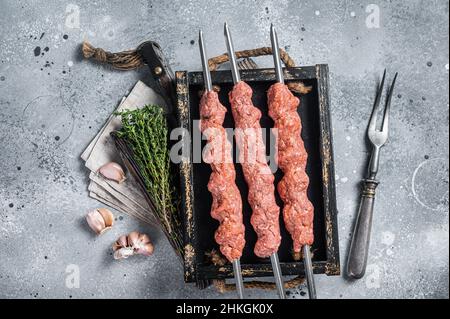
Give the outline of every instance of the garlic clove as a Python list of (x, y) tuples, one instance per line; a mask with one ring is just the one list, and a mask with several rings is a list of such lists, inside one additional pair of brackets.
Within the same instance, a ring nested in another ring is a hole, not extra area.
[(86, 215), (86, 220), (90, 228), (98, 234), (100, 234), (102, 230), (106, 227), (104, 220), (100, 213), (96, 209), (88, 212), (87, 217)]
[(118, 183), (122, 183), (126, 178), (125, 179), (125, 174), (123, 168), (118, 164), (114, 162), (110, 162), (106, 164), (105, 164), (99, 168), (98, 172), (105, 178), (111, 180), (115, 181)]
[(145, 234), (138, 234), (138, 239), (134, 242), (133, 247), (136, 253), (138, 254), (142, 254), (148, 256), (152, 254), (153, 252), (153, 245), (151, 244), (149, 236)]
[(116, 251), (122, 248), (124, 248), (128, 246), (127, 241), (127, 236), (123, 235), (118, 238), (118, 240), (114, 243), (113, 247), (113, 251)]
[(139, 240), (142, 244), (146, 244), (151, 243), (149, 236), (145, 234), (140, 234), (139, 239)]
[(134, 231), (128, 234), (128, 246), (134, 247), (134, 246), (138, 244), (139, 238), (139, 233), (135, 231)]
[(101, 208), (97, 209), (102, 216), (104, 220), (106, 228), (107, 227), (112, 227), (114, 223), (114, 216), (112, 213), (112, 212), (105, 208)]
[(89, 211), (86, 216), (86, 220), (90, 228), (99, 235), (110, 229), (113, 224), (114, 217), (113, 215), (108, 209), (104, 208), (99, 208), (101, 209), (94, 209)]
[(148, 243), (144, 245), (136, 250), (135, 248), (135, 253), (137, 254), (141, 254), (147, 256), (149, 256), (153, 254), (154, 249), (153, 245), (154, 244)]

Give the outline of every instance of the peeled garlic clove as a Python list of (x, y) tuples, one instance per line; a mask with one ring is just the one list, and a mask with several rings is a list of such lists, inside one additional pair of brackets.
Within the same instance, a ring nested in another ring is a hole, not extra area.
[(116, 183), (120, 183), (122, 182), (126, 179), (124, 171), (120, 165), (114, 162), (110, 162), (110, 163), (105, 164), (99, 168), (98, 172), (105, 178), (111, 180), (118, 182)]
[(130, 247), (123, 247), (125, 248), (121, 248), (115, 251), (113, 257), (117, 260), (121, 259), (125, 259), (134, 254), (134, 250)]
[(115, 259), (123, 259), (128, 257), (134, 254), (141, 254), (146, 256), (150, 256), (153, 252), (154, 248), (150, 241), (150, 237), (145, 234), (142, 234), (136, 231), (133, 231), (126, 236), (122, 236), (115, 242), (113, 246), (114, 256)]
[(96, 209), (92, 210), (87, 213), (86, 220), (91, 229), (94, 231), (99, 235), (111, 228), (113, 224), (114, 217), (112, 213), (108, 210), (104, 208), (99, 208), (101, 209)]

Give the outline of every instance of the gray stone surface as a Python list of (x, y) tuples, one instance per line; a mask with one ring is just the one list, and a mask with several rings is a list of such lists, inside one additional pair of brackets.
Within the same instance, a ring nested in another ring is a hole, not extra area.
[[(366, 278), (352, 283), (341, 277), (316, 276), (319, 298), (449, 298), (448, 132), (449, 114), (448, 75), (448, 1), (375, 1), (380, 13), (380, 28), (368, 28), (366, 22), (368, 1), (236, 1), (34, 1), (24, 2), (0, 0), (0, 9), (0, 223), (0, 298), (235, 298), (233, 293), (222, 295), (211, 288), (202, 291), (183, 283), (182, 268), (161, 233), (126, 216), (120, 216), (115, 227), (100, 238), (94, 238), (83, 222), (86, 210), (99, 205), (87, 195), (87, 173), (78, 157), (115, 107), (122, 96), (139, 79), (147, 79), (146, 69), (135, 72), (119, 72), (81, 60), (79, 46), (84, 39), (112, 51), (134, 47), (142, 41), (149, 39), (160, 42), (174, 70), (201, 70), (196, 38), (198, 29), (203, 27), (211, 56), (225, 52), (221, 23), (228, 21), (233, 31), (236, 48), (242, 49), (269, 45), (269, 23), (278, 25), (280, 42), (297, 61), (304, 65), (328, 62), (331, 72), (331, 95), (335, 148), (341, 253), (343, 262), (347, 253), (351, 228), (357, 207), (358, 187), (367, 157), (363, 138), (377, 82), (385, 66), (391, 77), (396, 70), (400, 75), (393, 103), (390, 142), (383, 150), (369, 264)], [(148, 232), (156, 242), (155, 255), (149, 258), (132, 258), (123, 262), (112, 261), (110, 245), (119, 235), (135, 229)], [(80, 271), (80, 288), (66, 288), (66, 266), (76, 264)], [(275, 292), (247, 291), (248, 297), (275, 297)], [(290, 297), (303, 298), (305, 287), (291, 292)], [(271, 59), (261, 58), (258, 63), (269, 66)], [(73, 15), (79, 8), (79, 26)], [(44, 55), (35, 56), (37, 46)]]

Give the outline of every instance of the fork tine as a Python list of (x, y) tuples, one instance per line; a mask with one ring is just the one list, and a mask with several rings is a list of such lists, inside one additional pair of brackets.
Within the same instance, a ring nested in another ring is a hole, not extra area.
[(382, 132), (387, 132), (388, 129), (389, 117), (390, 108), (393, 91), (398, 74), (399, 73), (396, 73), (393, 80), (389, 90), (386, 103), (384, 115), (382, 127)]
[(375, 131), (376, 129), (377, 113), (378, 113), (381, 97), (383, 90), (385, 79), (386, 74), (386, 70), (385, 68), (383, 75), (381, 83), (378, 89), (378, 90), (374, 104), (372, 113), (371, 118), (369, 124), (369, 130), (371, 131)]

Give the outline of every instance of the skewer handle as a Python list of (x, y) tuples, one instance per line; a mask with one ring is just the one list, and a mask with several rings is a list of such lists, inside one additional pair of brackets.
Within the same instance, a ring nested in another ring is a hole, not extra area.
[(303, 248), (303, 257), (307, 282), (309, 297), (311, 299), (317, 299), (317, 297), (314, 279), (313, 273), (313, 269), (311, 257), (310, 249), (309, 245), (304, 245)]
[(281, 269), (277, 253), (273, 253), (270, 257), (274, 275), (276, 285), (280, 300), (281, 299), (285, 299), (284, 284), (283, 285), (282, 274)]

